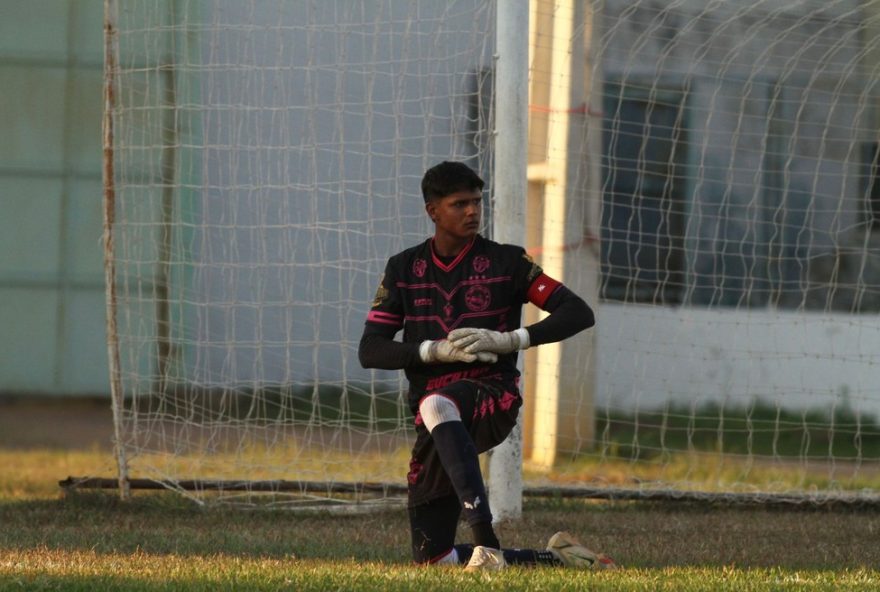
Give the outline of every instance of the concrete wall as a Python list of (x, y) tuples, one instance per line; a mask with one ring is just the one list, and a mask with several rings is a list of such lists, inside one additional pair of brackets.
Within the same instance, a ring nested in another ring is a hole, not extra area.
[(605, 302), (597, 312), (597, 407), (625, 410), (658, 409), (670, 402), (686, 406), (712, 402), (745, 408), (754, 400), (788, 409), (819, 409), (846, 408), (880, 418), (880, 401), (876, 386), (880, 381), (880, 366), (874, 361), (880, 348), (880, 319), (875, 315), (850, 315), (794, 312), (781, 310), (754, 310), (750, 312), (722, 309), (627, 306)]
[[(328, 161), (306, 171), (327, 188), (324, 201), (285, 207), (302, 162), (297, 152), (276, 168), (275, 187), (258, 188), (247, 176), (252, 169), (245, 152), (236, 152), (222, 130), (249, 125), (266, 139), (288, 142), (308, 156), (309, 135), (272, 136), (279, 124), (268, 110), (265, 120), (232, 120), (229, 128), (213, 127), (225, 117), (220, 109), (200, 113), (197, 128), (214, 129), (206, 161), (185, 161), (178, 180), (221, 185), (227, 172), (239, 176), (231, 191), (240, 202), (208, 191), (198, 197), (197, 212), (209, 212), (200, 234), (177, 237), (188, 245), (178, 278), (206, 313), (185, 326), (181, 335), (207, 339), (203, 349), (189, 354), (199, 365), (180, 369), (179, 377), (209, 384), (222, 378), (249, 384), (262, 371), (267, 382), (306, 378), (319, 359), (331, 382), (359, 374), (351, 360), (364, 311), (386, 255), (429, 231), (418, 205), (417, 181), (426, 160), (449, 152), (467, 156), (471, 147), (455, 147), (439, 136), (427, 157), (423, 145), (411, 145), (404, 156), (413, 166), (395, 170), (379, 148), (372, 156), (372, 184), (328, 185), (341, 154), (328, 152)], [(0, 393), (86, 394), (107, 392), (101, 236), (100, 132), (102, 63), (101, 0), (36, 0), (0, 3), (0, 126), (6, 139), (0, 147)], [(799, 389), (805, 396), (786, 400), (794, 405), (834, 400), (844, 391), (860, 397), (874, 377), (852, 369), (873, 346), (873, 318), (863, 315), (803, 316), (731, 309), (638, 308), (633, 315), (610, 303), (599, 304), (597, 403), (634, 405), (642, 401), (661, 404), (664, 397), (777, 397), (787, 388)], [(737, 220), (747, 220), (757, 197), (745, 165), (756, 161), (750, 130), (766, 131), (772, 89), (782, 77), (794, 86), (785, 91), (798, 96), (804, 89), (786, 60), (796, 54), (806, 63), (817, 58), (791, 41), (773, 37), (797, 14), (779, 13), (756, 30), (754, 17), (734, 17), (736, 3), (719, 3), (715, 12), (702, 12), (705, 2), (681, 2), (644, 46), (633, 42), (669, 3), (643, 1), (634, 12), (630, 2), (604, 1), (604, 75), (616, 78), (654, 76), (691, 81), (692, 137), (715, 138), (703, 154), (702, 177), (695, 177), (691, 195), (705, 204), (742, 210)], [(857, 197), (848, 179), (852, 158), (838, 157), (849, 145), (833, 136), (823, 149), (824, 165), (803, 176), (805, 189), (834, 205), (817, 209), (855, 217), (857, 206), (836, 207)], [(753, 228), (718, 237), (706, 223), (689, 227), (692, 271), (715, 269), (726, 245), (739, 245)], [(254, 92), (246, 70), (177, 90), (240, 101), (239, 92)], [(850, 78), (830, 103), (816, 99), (811, 117), (833, 121), (837, 130), (852, 125)], [(855, 2), (832, 4), (837, 13), (820, 13), (808, 29), (839, 40), (853, 39), (850, 21), (836, 16), (858, 8)], [(196, 256), (206, 263), (223, 260), (231, 243), (238, 249), (231, 271), (255, 258), (277, 276), (232, 275), (191, 264)], [(285, 222), (289, 234), (266, 240), (254, 237), (248, 228), (223, 235), (224, 222), (236, 218), (249, 224), (268, 219)], [(829, 54), (828, 78), (808, 88), (820, 96), (842, 79), (833, 72), (858, 54), (854, 39)], [(763, 112), (740, 123), (739, 155), (729, 153), (731, 122), (718, 116), (746, 101)], [(338, 263), (331, 273), (279, 265), (292, 255), (317, 251)], [(354, 93), (358, 85), (339, 77), (340, 47), (326, 39), (328, 94), (342, 84)], [(845, 242), (822, 217), (812, 218), (811, 245), (823, 248)], [(329, 223), (307, 238), (296, 229), (301, 220), (323, 219), (342, 211), (353, 217), (346, 228)], [(473, 72), (489, 65), (485, 55), (457, 56), (449, 68)], [(364, 196), (379, 194), (416, 201), (402, 209), (385, 199), (374, 209), (361, 211)], [(412, 112), (396, 115), (421, 134), (425, 125), (419, 98), (411, 99)], [(156, 230), (157, 208), (135, 200), (145, 211), (132, 215), (149, 232)], [(390, 72), (378, 92), (408, 92), (400, 72)], [(309, 304), (318, 301), (340, 302), (340, 296), (353, 302), (364, 297), (363, 308), (332, 306), (322, 313)], [(155, 327), (154, 307), (148, 302), (131, 322)], [(257, 321), (248, 316), (260, 299), (275, 302)], [(362, 170), (361, 156), (352, 152), (343, 165), (350, 171)], [(661, 364), (675, 351), (691, 351), (678, 366)], [(240, 307), (234, 326), (213, 313)], [(385, 130), (359, 129), (360, 137), (386, 138)], [(220, 39), (199, 40), (199, 52), (219, 47)], [(352, 266), (364, 251), (370, 254), (368, 269)], [(315, 325), (322, 328), (317, 338), (330, 344), (315, 354)], [(130, 345), (134, 357), (151, 347), (147, 342)], [(147, 352), (142, 372), (149, 375), (155, 357)], [(820, 10), (825, 3), (799, 4), (799, 10)], [(154, 92), (163, 85), (154, 77), (143, 82)], [(808, 159), (816, 146), (793, 147)], [(231, 347), (231, 338), (244, 336), (248, 346)], [(723, 64), (727, 77), (720, 79), (711, 64)], [(438, 88), (438, 102), (456, 107)], [(770, 15), (783, 4), (763, 2)], [(716, 339), (731, 333), (727, 348)], [(155, 250), (138, 255), (154, 262)], [(290, 97), (303, 90), (300, 86), (287, 88)], [(231, 289), (236, 293), (230, 301), (220, 297)], [(785, 353), (772, 364), (774, 348)], [(323, 115), (333, 118), (333, 104)]]
[(0, 393), (21, 393), (65, 395), (108, 393), (101, 237), (101, 170), (102, 0), (31, 0), (0, 3), (0, 134), (4, 139), (0, 146), (0, 364)]
[[(482, 73), (491, 67), (493, 12), (490, 2), (378, 2), (365, 12), (358, 3), (243, 2), (222, 0), (182, 5), (178, 15), (149, 1), (120, 14), (120, 124), (117, 129), (118, 269), (120, 281), (120, 332), (127, 392), (155, 391), (163, 373), (169, 387), (249, 388), (265, 384), (341, 383), (371, 376), (359, 367), (355, 354), (368, 307), (389, 255), (429, 237), (430, 229), (419, 188), (424, 169), (444, 159), (466, 159), (478, 170), (490, 166), (490, 152), (478, 149), (475, 133), (486, 135), (485, 113), (477, 117), (475, 104), (490, 95)], [(159, 162), (173, 162), (168, 178), (161, 177)], [(189, 23), (186, 30), (161, 26), (175, 20)], [(167, 331), (165, 353), (159, 336), (163, 328)], [(169, 84), (174, 84), (175, 100), (168, 100)], [(170, 302), (164, 313), (154, 302)]]
[[(880, 414), (875, 385), (880, 377), (872, 360), (879, 345), (880, 244), (865, 218), (865, 146), (876, 141), (877, 68), (863, 48), (875, 46), (876, 27), (864, 27), (871, 17), (856, 0), (829, 3), (816, 0), (788, 1), (734, 2), (604, 0), (602, 5), (600, 69), (607, 89), (614, 89), (603, 105), (614, 108), (623, 97), (681, 108), (679, 150), (687, 152), (682, 195), (683, 264), (673, 306), (603, 302), (597, 312), (597, 405), (626, 410), (661, 407), (669, 402), (697, 405), (709, 401), (746, 406), (754, 399), (790, 408), (846, 406), (875, 415)], [(643, 148), (647, 126), (626, 139)], [(641, 244), (632, 232), (624, 239), (635, 253)], [(622, 127), (619, 122), (605, 125), (605, 132)], [(638, 205), (642, 196), (636, 190), (630, 197)], [(605, 111), (606, 123), (620, 114)], [(641, 243), (649, 247), (655, 237), (648, 235)], [(661, 276), (666, 269), (646, 269)], [(623, 174), (643, 175), (636, 168)], [(680, 102), (663, 102), (670, 95)]]

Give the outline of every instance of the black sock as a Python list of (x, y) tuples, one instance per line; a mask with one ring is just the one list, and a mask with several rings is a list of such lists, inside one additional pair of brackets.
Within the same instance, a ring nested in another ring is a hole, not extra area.
[(551, 551), (541, 551), (529, 549), (504, 549), (503, 553), (506, 563), (513, 565), (547, 565), (558, 566), (562, 564)]
[(479, 545), (496, 549), (500, 549), (500, 543), (493, 529), (491, 522), (482, 522), (471, 525), (472, 532), (475, 545)]
[[(553, 566), (558, 566), (563, 564), (549, 551), (542, 551), (527, 549), (503, 549), (502, 551), (506, 562), (511, 565), (532, 566), (542, 565)], [(473, 545), (463, 544), (459, 544), (454, 546), (461, 564), (468, 564), (473, 551)]]
[[(480, 468), (476, 448), (470, 435), (461, 421), (448, 421), (436, 425), (431, 433), (434, 443), (442, 464), (451, 481), (462, 507), (464, 517), (472, 529), (476, 524), (485, 523), (491, 531), (492, 517)], [(481, 542), (475, 541), (479, 545), (489, 546)]]

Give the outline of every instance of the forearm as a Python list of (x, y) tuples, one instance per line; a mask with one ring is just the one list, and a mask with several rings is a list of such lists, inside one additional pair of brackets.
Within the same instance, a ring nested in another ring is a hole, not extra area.
[(491, 353), (502, 355), (542, 344), (561, 341), (595, 324), (595, 320), (592, 311), (582, 299), (563, 286), (559, 286), (556, 292), (544, 304), (544, 310), (550, 312), (550, 316), (539, 322), (526, 328), (521, 328), (510, 331), (496, 331), (488, 329), (468, 327), (456, 329), (449, 333), (447, 339), (456, 348), (470, 354), (482, 354)]
[(561, 341), (595, 325), (595, 317), (593, 311), (584, 300), (566, 288), (560, 287), (561, 292), (549, 300), (547, 309), (550, 315), (544, 319), (526, 328), (530, 337), (529, 342), (531, 346)]
[(419, 344), (397, 342), (391, 337), (375, 332), (365, 331), (359, 344), (358, 354), (361, 365), (365, 368), (371, 368), (393, 370), (398, 370), (423, 363), (419, 356)]

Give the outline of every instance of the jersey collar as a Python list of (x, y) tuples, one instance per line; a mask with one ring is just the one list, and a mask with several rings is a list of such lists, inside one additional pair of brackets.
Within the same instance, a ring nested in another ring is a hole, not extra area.
[(430, 249), (432, 258), (435, 265), (445, 272), (449, 272), (453, 269), (462, 261), (473, 246), (478, 235), (470, 241), (448, 265), (444, 263), (436, 253), (434, 249), (434, 239), (430, 238)]

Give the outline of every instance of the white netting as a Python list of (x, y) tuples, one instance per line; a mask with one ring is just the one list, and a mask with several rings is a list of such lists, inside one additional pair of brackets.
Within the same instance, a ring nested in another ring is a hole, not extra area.
[(219, 1), (184, 2), (120, 2), (110, 15), (115, 25), (116, 70), (115, 145), (117, 313), (125, 410), (122, 416), (122, 440), (133, 475), (176, 482), (186, 478), (400, 482), (406, 471), (408, 413), (398, 374), (361, 370), (355, 351), (366, 314), (388, 255), (425, 238), (429, 230), (418, 183), (425, 168), (444, 159), (464, 159), (489, 178), (487, 130), (494, 15), (492, 3)]
[(872, 354), (880, 341), (880, 258), (874, 229), (878, 219), (876, 86), (879, 3), (846, 1), (629, 2), (609, 0), (599, 3), (593, 29), (592, 140), (602, 159), (602, 173), (593, 177), (602, 201), (597, 233), (601, 301), (596, 352), (596, 451), (601, 458), (640, 459), (637, 468), (619, 477), (623, 487), (645, 487), (644, 482), (673, 483), (674, 487), (734, 491), (791, 491), (875, 488), (880, 444), (880, 399), (874, 386), (880, 376)]
[[(531, 483), (734, 492), (874, 491), (880, 446), (880, 373), (872, 352), (880, 346), (880, 251), (871, 231), (880, 226), (876, 100), (880, 2), (806, 0), (531, 2), (530, 75), (528, 246), (548, 271), (581, 293), (597, 310), (598, 327), (560, 346), (544, 346), (525, 355), (525, 452)], [(278, 0), (128, 1), (107, 3), (114, 45), (107, 80), (113, 86), (116, 306), (120, 361), (119, 442), (133, 478), (159, 479), (179, 488), (188, 480), (274, 481), (404, 483), (410, 435), (403, 380), (397, 373), (363, 371), (355, 355), (365, 315), (387, 257), (431, 233), (418, 189), (425, 168), (444, 159), (466, 160), (492, 185), (492, 100), (495, 35), (495, 2), (372, 0), (301, 2)], [(329, 486), (294, 499), (327, 497)]]

